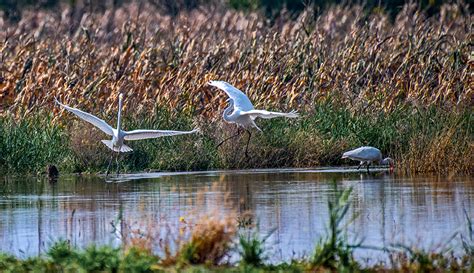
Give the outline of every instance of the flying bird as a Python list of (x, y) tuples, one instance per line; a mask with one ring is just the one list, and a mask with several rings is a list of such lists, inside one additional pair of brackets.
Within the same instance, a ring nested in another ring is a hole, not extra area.
[(223, 118), (225, 122), (238, 124), (239, 128), (237, 134), (229, 137), (220, 142), (217, 147), (221, 146), (225, 142), (241, 134), (240, 127), (244, 129), (248, 133), (248, 137), (245, 150), (245, 154), (248, 158), (248, 147), (251, 136), (252, 135), (250, 129), (254, 128), (259, 131), (263, 131), (255, 124), (255, 119), (258, 118), (270, 119), (279, 117), (296, 118), (299, 116), (295, 110), (288, 113), (274, 112), (263, 110), (256, 110), (247, 96), (241, 91), (225, 81), (210, 81), (208, 84), (222, 90), (227, 94), (229, 98), (226, 102), (230, 103), (223, 113)]
[(55, 102), (63, 108), (79, 117), (81, 119), (90, 123), (98, 128), (106, 134), (112, 136), (112, 140), (103, 140), (101, 141), (112, 151), (106, 173), (108, 177), (110, 167), (113, 157), (113, 153), (117, 152), (116, 162), (117, 164), (117, 175), (119, 172), (119, 164), (118, 160), (120, 153), (133, 152), (132, 148), (124, 144), (124, 140), (130, 141), (163, 137), (164, 136), (170, 136), (186, 134), (191, 134), (197, 132), (197, 128), (191, 131), (180, 131), (158, 130), (141, 130), (125, 131), (121, 129), (121, 112), (122, 108), (123, 94), (119, 94), (119, 103), (117, 125), (116, 129), (112, 127), (103, 120), (91, 114), (72, 107), (70, 107), (61, 103), (55, 98)]
[(365, 163), (367, 166), (367, 172), (369, 172), (369, 167), (373, 161), (381, 165), (389, 165), (391, 170), (393, 170), (393, 160), (389, 157), (382, 159), (382, 154), (380, 150), (374, 147), (364, 146), (344, 153), (343, 152), (342, 159), (347, 158), (358, 161), (361, 161), (357, 169), (358, 171)]

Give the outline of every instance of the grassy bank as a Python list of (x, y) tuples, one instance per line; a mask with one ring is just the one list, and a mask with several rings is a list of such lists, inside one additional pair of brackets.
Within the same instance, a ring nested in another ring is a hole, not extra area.
[[(193, 119), (192, 115), (171, 116), (165, 111), (158, 111), (150, 117), (136, 118), (126, 118), (124, 125), (126, 129), (142, 128), (180, 129), (185, 130), (198, 126), (202, 129), (202, 134), (129, 142), (134, 152), (123, 156), (122, 171), (145, 171), (150, 169), (171, 171), (237, 168), (304, 167), (344, 165), (357, 163), (339, 159), (343, 151), (362, 145), (372, 145), (380, 148), (385, 155), (393, 157), (399, 170), (413, 172), (471, 172), (474, 168), (472, 138), (474, 134), (472, 126), (473, 112), (454, 113), (442, 111), (434, 107), (426, 110), (406, 109), (384, 113), (352, 113), (348, 110), (340, 109), (330, 105), (319, 106), (311, 112), (305, 113), (297, 120), (269, 120), (260, 122), (263, 133), (255, 132), (249, 146), (250, 158), (245, 158), (244, 147), (246, 139), (245, 135), (216, 149), (216, 145), (224, 138), (236, 132), (236, 127), (224, 124), (221, 120), (207, 121)], [(0, 168), (4, 171), (14, 173), (43, 171), (48, 164), (54, 164), (63, 172), (102, 172), (106, 169), (110, 153), (100, 140), (108, 137), (92, 126), (80, 120), (71, 119), (65, 124), (63, 119), (53, 119), (51, 114), (38, 114), (33, 117), (16, 121), (6, 118), (0, 118)]]
[[(9, 172), (39, 171), (50, 162), (67, 172), (104, 170), (108, 153), (99, 141), (103, 136), (53, 105), (53, 97), (112, 122), (116, 116), (118, 93), (124, 93), (125, 128), (189, 129), (200, 126), (204, 134), (130, 143), (135, 153), (125, 156), (124, 167), (127, 171), (160, 170), (200, 170), (214, 168), (303, 167), (345, 164), (340, 159), (341, 152), (361, 145), (377, 146), (386, 154), (396, 159), (400, 170), (431, 172), (467, 172), (473, 170), (472, 85), (470, 70), (473, 61), (469, 45), (472, 16), (463, 4), (442, 4), (439, 13), (429, 16), (414, 4), (405, 4), (394, 20), (381, 8), (368, 13), (362, 6), (335, 5), (323, 10), (308, 5), (296, 18), (283, 13), (269, 21), (262, 13), (231, 10), (217, 4), (180, 12), (171, 17), (154, 5), (131, 3), (103, 10), (76, 10), (64, 5), (62, 12), (25, 10), (19, 23), (0, 19), (0, 86), (1, 168)], [(220, 115), (225, 106), (223, 93), (205, 84), (212, 79), (226, 80), (246, 92), (256, 107), (282, 111), (296, 109), (303, 114), (301, 119), (294, 121), (281, 120), (259, 121), (265, 132), (256, 134), (251, 143), (252, 159), (245, 160), (238, 143), (226, 145), (217, 151), (214, 145), (235, 130), (221, 122)]]
[[(269, 261), (270, 252), (266, 241), (269, 235), (263, 237), (254, 225), (241, 224), (239, 215), (232, 211), (224, 213), (209, 211), (203, 215), (191, 215), (181, 218), (177, 226), (157, 222), (131, 225), (119, 217), (113, 226), (121, 226), (117, 236), (122, 243), (119, 247), (93, 246), (83, 249), (75, 248), (70, 242), (61, 240), (49, 246), (44, 255), (22, 259), (6, 254), (0, 254), (0, 272), (127, 272), (131, 273), (140, 272), (471, 272), (474, 268), (474, 235), (470, 218), (466, 215), (466, 229), (453, 234), (449, 243), (455, 241), (463, 249), (455, 253), (447, 244), (439, 247), (436, 251), (420, 250), (413, 247), (398, 245), (386, 247), (366, 246), (361, 242), (352, 242), (346, 233), (354, 218), (350, 218), (348, 211), (350, 202), (352, 189), (338, 190), (335, 185), (335, 196), (328, 201), (329, 217), (326, 232), (315, 243), (313, 252), (305, 258), (294, 259), (288, 262)], [(365, 265), (355, 259), (354, 252), (368, 248), (386, 254), (387, 260), (371, 266)], [(225, 207), (225, 197), (220, 201)]]

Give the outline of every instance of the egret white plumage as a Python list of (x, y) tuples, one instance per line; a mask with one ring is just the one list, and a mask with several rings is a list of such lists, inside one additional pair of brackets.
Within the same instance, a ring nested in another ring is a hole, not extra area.
[(343, 153), (342, 159), (347, 158), (354, 160), (361, 161), (357, 169), (359, 170), (362, 165), (367, 164), (367, 172), (369, 172), (369, 166), (373, 163), (371, 162), (376, 162), (381, 165), (389, 165), (391, 170), (393, 169), (393, 160), (389, 157), (382, 159), (382, 154), (380, 150), (374, 147), (368, 146), (363, 146), (356, 149)]
[(114, 128), (109, 125), (103, 120), (91, 114), (72, 107), (70, 107), (61, 103), (55, 98), (55, 102), (68, 111), (76, 115), (81, 119), (90, 123), (98, 128), (106, 134), (112, 136), (112, 140), (101, 140), (112, 152), (107, 169), (106, 176), (109, 174), (109, 170), (113, 156), (113, 152), (117, 152), (116, 162), (117, 164), (117, 175), (119, 172), (119, 164), (118, 159), (120, 152), (124, 153), (133, 151), (131, 148), (124, 144), (124, 140), (130, 140), (128, 141), (156, 138), (168, 136), (187, 134), (191, 134), (197, 132), (198, 128), (188, 131), (153, 130), (141, 130), (125, 131), (121, 129), (121, 112), (122, 108), (123, 94), (119, 94), (119, 103), (117, 124), (117, 128)]
[(251, 136), (250, 128), (254, 128), (259, 131), (263, 131), (255, 124), (255, 119), (258, 118), (270, 119), (278, 117), (295, 118), (299, 116), (295, 110), (288, 113), (277, 112), (273, 112), (265, 110), (256, 110), (247, 96), (241, 91), (225, 81), (210, 81), (208, 84), (224, 91), (228, 95), (229, 99), (227, 100), (229, 103), (228, 107), (224, 110), (223, 115), (224, 121), (237, 124), (239, 127), (237, 134), (227, 138), (220, 142), (217, 147), (221, 146), (225, 142), (241, 134), (240, 127), (241, 127), (248, 133), (248, 137), (245, 152), (245, 154), (248, 158), (248, 147)]

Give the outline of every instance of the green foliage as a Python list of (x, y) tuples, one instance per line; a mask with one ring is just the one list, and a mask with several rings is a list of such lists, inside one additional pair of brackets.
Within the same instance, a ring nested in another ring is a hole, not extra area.
[(352, 220), (346, 223), (344, 223), (348, 211), (350, 206), (350, 196), (352, 192), (352, 188), (348, 188), (342, 191), (339, 191), (336, 184), (334, 184), (335, 194), (335, 201), (328, 201), (329, 217), (328, 234), (320, 239), (316, 246), (311, 262), (313, 266), (336, 269), (339, 271), (352, 271), (358, 267), (358, 263), (354, 260), (352, 250), (355, 246), (349, 245), (347, 241), (347, 237), (345, 233), (345, 226), (349, 224)]
[(47, 257), (51, 259), (52, 262), (56, 264), (65, 265), (70, 264), (76, 261), (78, 254), (75, 249), (72, 248), (69, 242), (69, 241), (61, 239), (54, 243), (49, 249), (46, 254)]
[(38, 115), (31, 118), (26, 118), (18, 122), (16, 122), (11, 119), (3, 117), (0, 118), (0, 169), (13, 170), (20, 172), (44, 170), (45, 166), (49, 164), (58, 164), (63, 157), (68, 153), (67, 136), (62, 128), (53, 124), (49, 115), (46, 116)]
[(11, 270), (16, 267), (16, 265), (20, 262), (12, 255), (7, 254), (3, 253), (0, 253), (0, 272), (7, 272)]
[(107, 246), (91, 246), (82, 251), (78, 251), (71, 248), (68, 242), (64, 240), (60, 240), (50, 247), (47, 254), (53, 264), (61, 266), (58, 268), (69, 269), (74, 268), (83, 270), (86, 272), (128, 272), (136, 273), (147, 272), (151, 272), (151, 266), (157, 263), (157, 258), (143, 250), (132, 248), (125, 253), (122, 257), (120, 248), (114, 248)]
[(182, 247), (182, 248), (179, 255), (179, 260), (185, 264), (198, 264), (198, 260), (199, 258), (197, 250), (197, 246), (191, 242), (190, 242), (186, 244)]
[(78, 255), (78, 264), (88, 272), (101, 272), (105, 271), (110, 272), (117, 272), (120, 264), (120, 249), (116, 248), (112, 248), (107, 246), (103, 246), (99, 247), (92, 245), (83, 252)]
[(240, 263), (243, 265), (250, 265), (255, 267), (259, 267), (263, 265), (265, 261), (268, 257), (265, 252), (265, 245), (264, 247), (265, 242), (269, 237), (272, 233), (272, 232), (265, 237), (260, 239), (258, 232), (254, 232), (246, 234), (239, 234), (239, 248), (238, 252), (241, 258)]
[(136, 248), (130, 248), (127, 252), (123, 258), (120, 267), (120, 272), (140, 273), (144, 273), (153, 272), (152, 266), (158, 262), (158, 260), (155, 256), (151, 255), (146, 251)]

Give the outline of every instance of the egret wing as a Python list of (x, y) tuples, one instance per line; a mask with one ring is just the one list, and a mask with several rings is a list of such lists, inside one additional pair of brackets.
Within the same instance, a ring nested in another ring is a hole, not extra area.
[(109, 125), (103, 120), (93, 115), (75, 108), (71, 107), (68, 106), (61, 103), (56, 99), (55, 98), (55, 102), (68, 111), (74, 114), (80, 118), (81, 119), (90, 123), (95, 126), (108, 135), (112, 136), (113, 134), (113, 128)]
[(288, 113), (277, 112), (273, 112), (264, 110), (251, 110), (249, 111), (241, 112), (241, 115), (248, 115), (253, 120), (258, 117), (266, 119), (269, 119), (279, 117), (295, 118), (299, 117), (299, 115), (296, 111), (292, 111)]
[(127, 140), (139, 140), (146, 139), (157, 138), (165, 136), (172, 136), (177, 135), (190, 134), (198, 132), (198, 128), (190, 131), (181, 131), (159, 130), (136, 130), (125, 132), (125, 136), (124, 139)]
[(252, 110), (254, 109), (253, 105), (247, 96), (241, 91), (230, 84), (224, 81), (211, 81), (210, 80), (209, 85), (214, 86), (224, 91), (230, 98), (234, 100), (234, 108), (238, 108), (243, 111), (247, 111)]
[(381, 153), (379, 149), (372, 147), (368, 146), (364, 146), (353, 150), (346, 152), (343, 154), (343, 158), (352, 158), (358, 160), (364, 161), (371, 160), (369, 161), (379, 160), (381, 157)]

